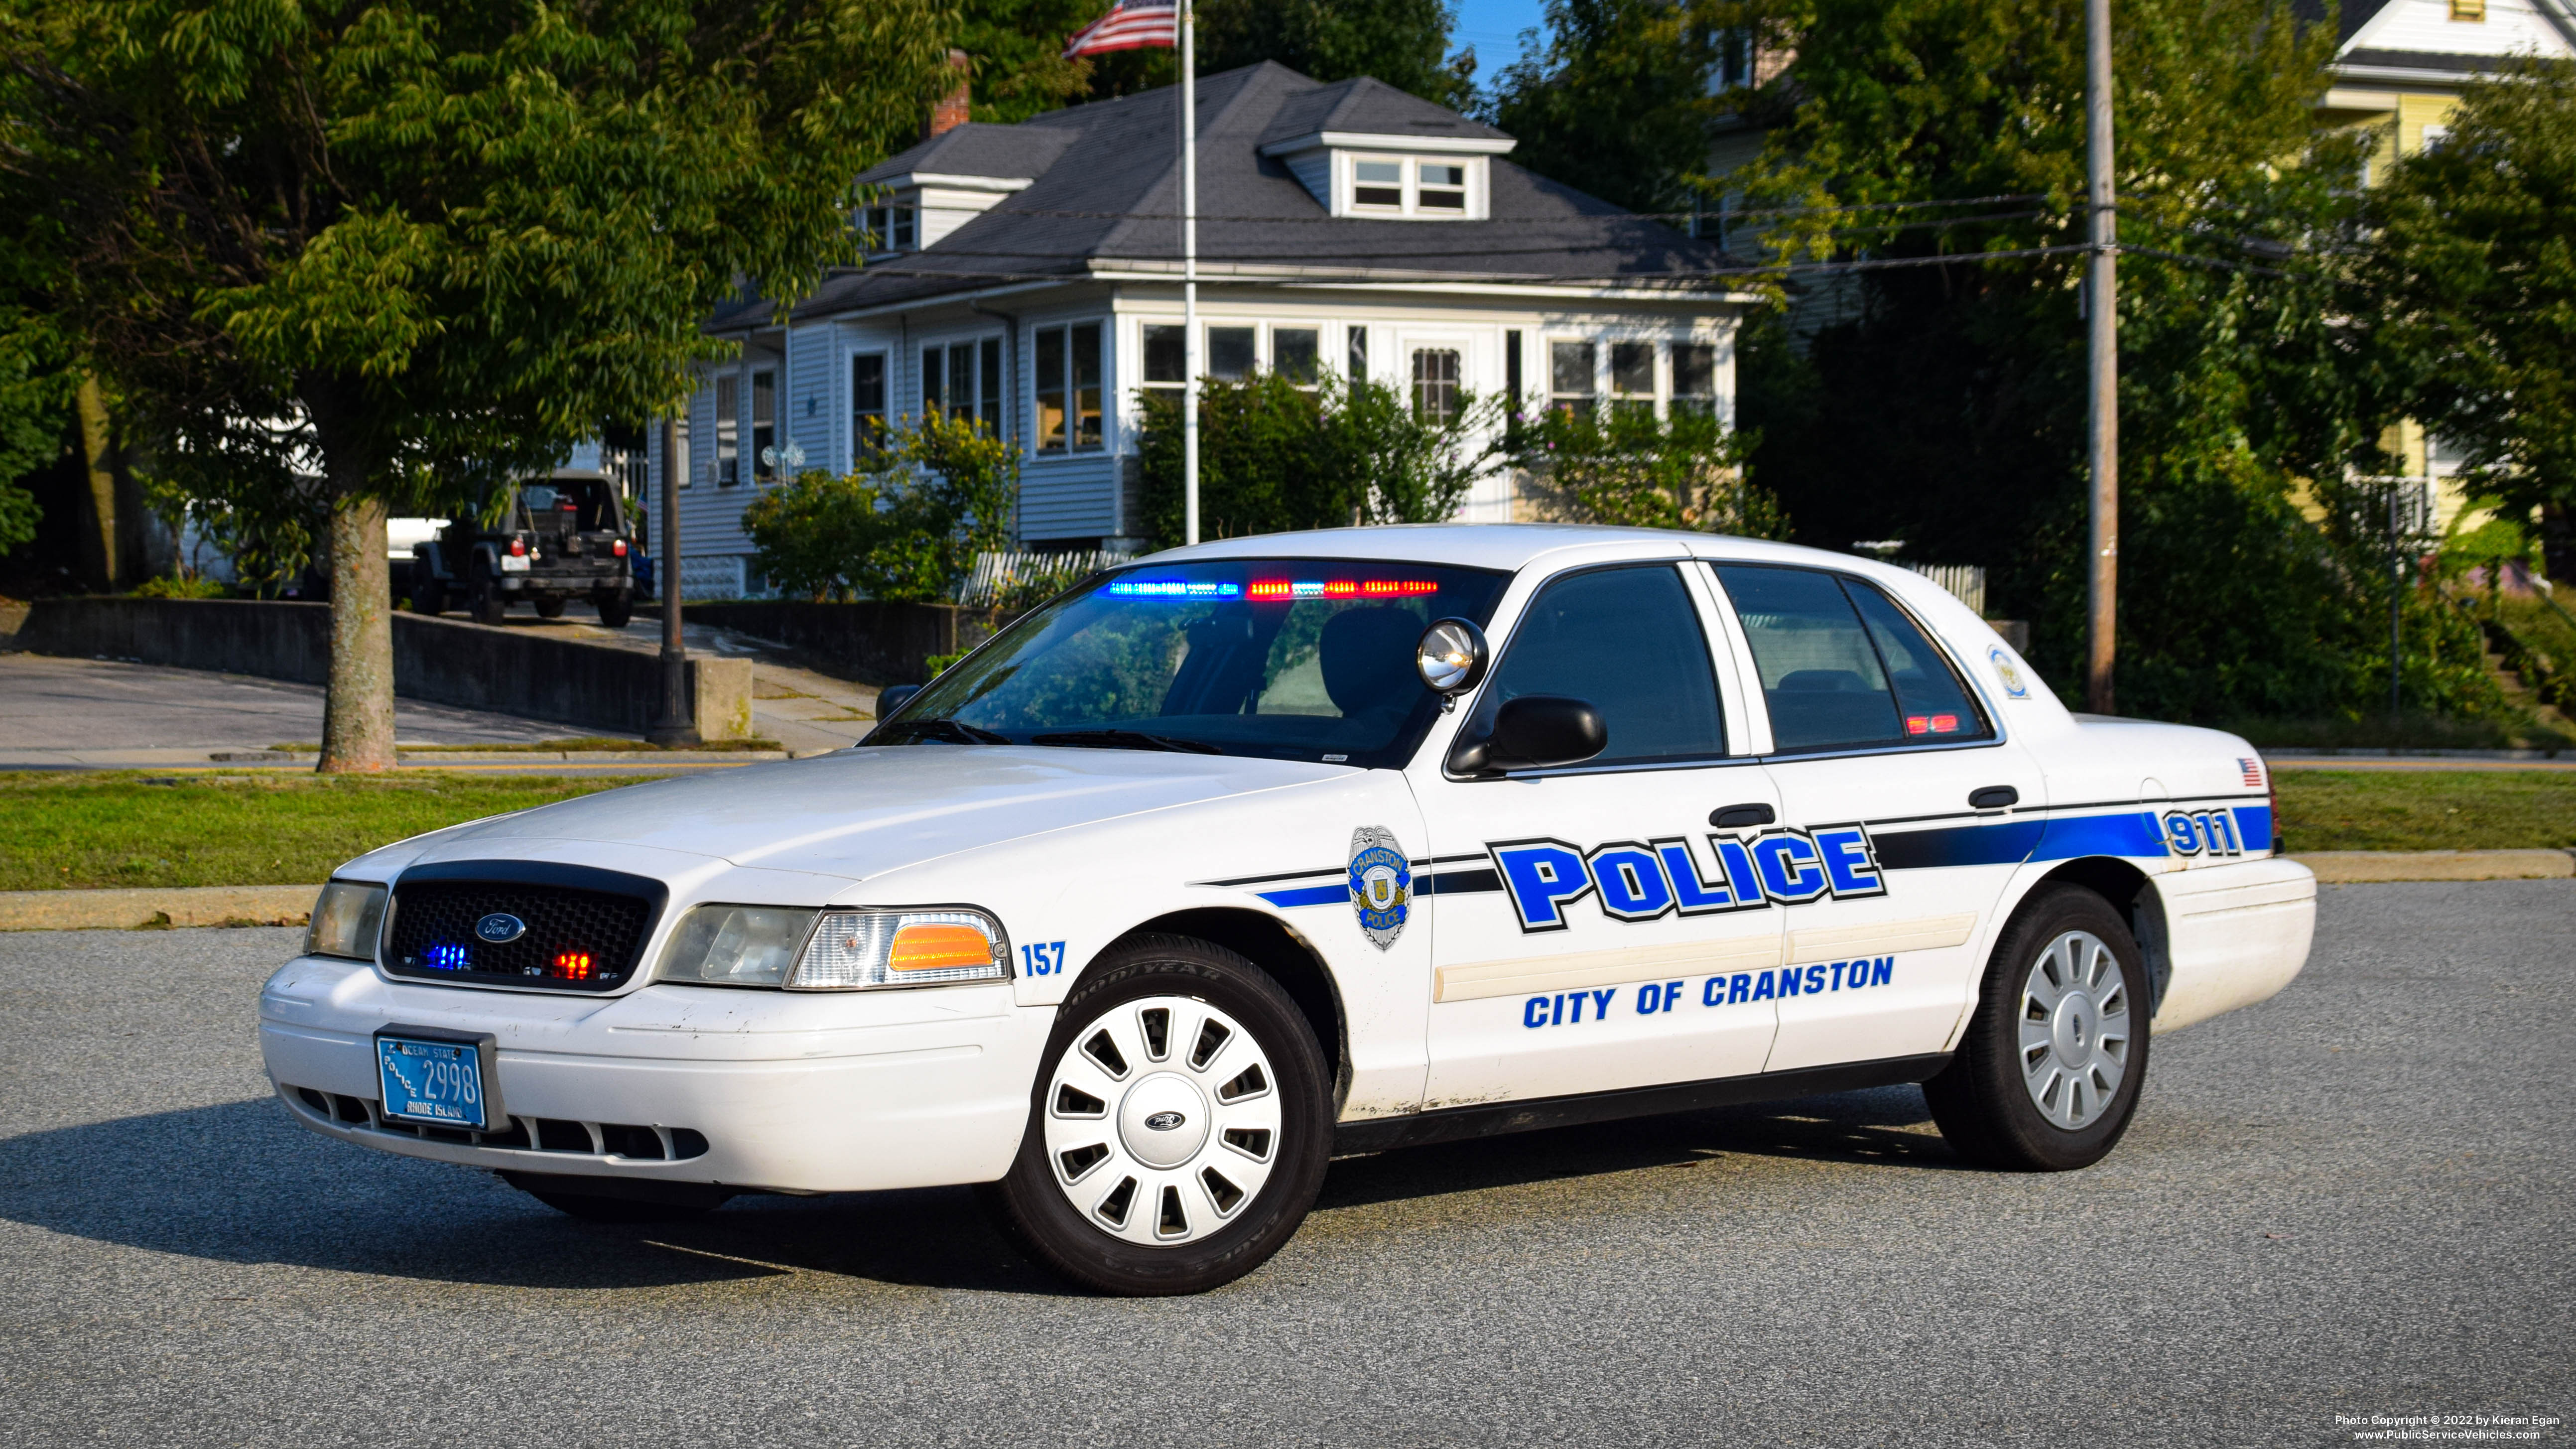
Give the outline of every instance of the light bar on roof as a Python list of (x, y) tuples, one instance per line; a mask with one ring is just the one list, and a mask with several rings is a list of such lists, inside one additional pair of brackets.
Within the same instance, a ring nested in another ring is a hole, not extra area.
[(1341, 579), (1337, 580), (1256, 580), (1248, 586), (1249, 597), (1256, 599), (1351, 598), (1362, 597), (1382, 598), (1428, 595), (1439, 591), (1438, 581), (1423, 579)]
[(1117, 596), (1178, 598), (1232, 598), (1242, 596), (1242, 586), (1232, 582), (1174, 579), (1118, 579), (1107, 585), (1105, 592)]

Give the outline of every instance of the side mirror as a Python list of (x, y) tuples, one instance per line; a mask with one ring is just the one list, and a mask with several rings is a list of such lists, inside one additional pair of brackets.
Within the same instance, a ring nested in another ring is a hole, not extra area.
[(1562, 696), (1530, 695), (1506, 701), (1497, 712), (1491, 734), (1452, 753), (1450, 766), (1458, 774), (1486, 774), (1505, 770), (1548, 768), (1579, 763), (1597, 756), (1608, 746), (1607, 728), (1598, 710), (1587, 701)]
[(1490, 652), (1484, 635), (1473, 622), (1452, 616), (1432, 622), (1417, 643), (1416, 668), (1426, 688), (1451, 699), (1474, 688), (1486, 674)]
[(924, 686), (916, 684), (904, 684), (887, 687), (879, 692), (876, 703), (876, 716), (880, 722), (890, 718), (920, 693)]

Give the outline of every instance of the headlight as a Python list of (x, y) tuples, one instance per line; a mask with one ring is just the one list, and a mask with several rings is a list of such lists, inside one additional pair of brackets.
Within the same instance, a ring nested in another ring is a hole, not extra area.
[(332, 881), (324, 886), (311, 913), (305, 947), (305, 953), (373, 961), (388, 894), (387, 887), (380, 884)]
[(818, 913), (809, 909), (708, 904), (695, 909), (684, 919), (664, 949), (656, 975), (659, 980), (743, 986), (778, 987), (785, 983)]
[(1006, 936), (996, 919), (967, 908), (869, 908), (830, 911), (710, 904), (696, 908), (683, 921), (664, 950), (655, 978), (663, 981), (810, 990), (849, 990), (1008, 979), (1011, 955)]

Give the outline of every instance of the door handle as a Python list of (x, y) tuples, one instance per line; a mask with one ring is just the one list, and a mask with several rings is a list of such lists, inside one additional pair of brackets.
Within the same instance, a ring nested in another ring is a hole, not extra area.
[(2019, 795), (2015, 787), (2007, 785), (1980, 788), (1971, 792), (1967, 800), (1973, 809), (1996, 809), (2008, 807), (2018, 803)]
[(1709, 818), (1711, 826), (1719, 828), (1738, 828), (1773, 824), (1776, 816), (1773, 806), (1766, 803), (1748, 803), (1723, 807), (1712, 812)]

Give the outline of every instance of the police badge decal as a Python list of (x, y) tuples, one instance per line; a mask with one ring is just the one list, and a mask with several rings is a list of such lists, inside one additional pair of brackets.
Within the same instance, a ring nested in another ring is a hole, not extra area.
[(1392, 833), (1382, 827), (1367, 826), (1354, 829), (1348, 875), (1353, 905), (1363, 932), (1382, 951), (1390, 948), (1401, 933), (1408, 918), (1411, 881), (1409, 863)]

